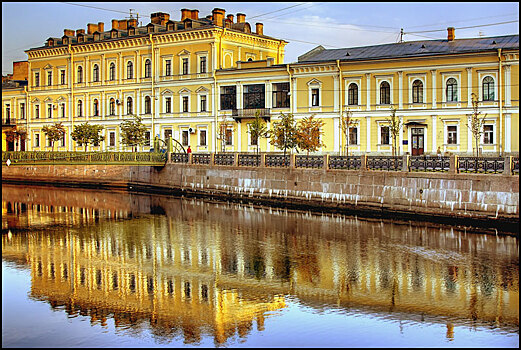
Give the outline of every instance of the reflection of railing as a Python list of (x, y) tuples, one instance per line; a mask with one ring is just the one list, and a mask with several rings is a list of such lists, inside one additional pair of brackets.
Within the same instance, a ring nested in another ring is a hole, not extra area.
[(340, 169), (359, 170), (361, 167), (362, 161), (362, 157), (360, 156), (330, 156), (329, 159), (329, 169)]
[(157, 166), (166, 164), (166, 155), (162, 153), (148, 152), (54, 152), (32, 151), (26, 152), (2, 152), (2, 162), (5, 163), (9, 158), (11, 165), (40, 164), (119, 164), (142, 165)]
[(500, 158), (492, 157), (488, 158), (482, 157), (458, 157), (458, 168), (459, 172), (489, 173), (503, 173), (505, 168), (505, 158)]
[(450, 169), (450, 157), (441, 157), (419, 156), (410, 156), (409, 169), (411, 171), (431, 171), (448, 172)]
[(367, 156), (367, 169), (372, 170), (379, 170), (398, 171), (402, 170), (403, 164), (403, 157), (399, 156)]

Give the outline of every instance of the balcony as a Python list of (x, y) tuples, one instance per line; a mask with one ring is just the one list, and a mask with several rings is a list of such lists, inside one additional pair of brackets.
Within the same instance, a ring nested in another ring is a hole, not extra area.
[(256, 113), (258, 112), (260, 113), (260, 117), (264, 119), (264, 121), (269, 122), (270, 120), (270, 108), (255, 108), (253, 109), (233, 109), (232, 112), (232, 117), (233, 117), (235, 121), (240, 123), (242, 119), (250, 119), (255, 118)]
[(13, 117), (2, 117), (2, 127), (7, 126), (15, 126), (16, 124), (16, 119)]

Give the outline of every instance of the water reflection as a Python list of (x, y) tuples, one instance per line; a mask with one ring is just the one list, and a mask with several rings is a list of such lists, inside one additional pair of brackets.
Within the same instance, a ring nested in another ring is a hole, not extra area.
[[(362, 313), (395, 320), (432, 320), (446, 325), (446, 339), (454, 340), (454, 325), (484, 326), (516, 330), (519, 325), (519, 264), (518, 241), (516, 237), (475, 234), (450, 228), (387, 222), (328, 215), (321, 216), (245, 206), (164, 197), (67, 189), (2, 186), (2, 230), (2, 251), (2, 258), (31, 268), (31, 298), (45, 300), (54, 308), (65, 310), (69, 317), (88, 316), (93, 324), (107, 325), (107, 318), (112, 318), (118, 331), (138, 335), (146, 324), (160, 342), (179, 337), (187, 343), (199, 343), (204, 335), (211, 335), (216, 345), (224, 344), (232, 337), (246, 338), (253, 328), (263, 332), (266, 319), (281, 314), (291, 297), (318, 313), (333, 309), (348, 313)], [(32, 229), (26, 232), (13, 232), (28, 227)]]

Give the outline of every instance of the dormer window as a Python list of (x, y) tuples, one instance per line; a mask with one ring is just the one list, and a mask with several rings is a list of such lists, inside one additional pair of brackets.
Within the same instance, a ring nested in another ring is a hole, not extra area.
[(117, 38), (117, 31), (116, 30), (112, 30), (111, 33), (111, 38)]
[(100, 39), (100, 34), (98, 33), (94, 33), (94, 39), (95, 41), (99, 41)]
[(54, 40), (53, 39), (49, 39), (48, 42), (48, 46), (52, 47), (53, 45), (54, 47)]
[(135, 35), (135, 28), (131, 27), (129, 29), (129, 35)]
[(174, 25), (173, 23), (169, 23), (168, 25), (167, 23), (167, 30), (170, 31), (174, 31)]
[(63, 43), (64, 45), (68, 45), (69, 41), (70, 40), (66, 37), (64, 38), (63, 39)]
[(147, 33), (151, 33), (154, 32), (154, 26), (153, 24), (149, 24), (147, 27)]
[(81, 35), (79, 36), (78, 37), (78, 41), (79, 43), (84, 42), (84, 37), (85, 36)]

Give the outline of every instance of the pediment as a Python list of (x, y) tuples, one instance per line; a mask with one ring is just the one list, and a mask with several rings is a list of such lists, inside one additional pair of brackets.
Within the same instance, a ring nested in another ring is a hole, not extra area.
[(188, 50), (184, 49), (182, 50), (176, 55), (180, 56), (185, 55), (189, 55), (190, 53)]
[(190, 90), (186, 88), (181, 88), (183, 89), (179, 90), (179, 94), (187, 94), (191, 93), (191, 90)]
[(203, 86), (200, 87), (194, 92), (199, 93), (209, 92), (209, 90)]
[(307, 82), (307, 85), (322, 85), (322, 82), (319, 80), (315, 78)]

